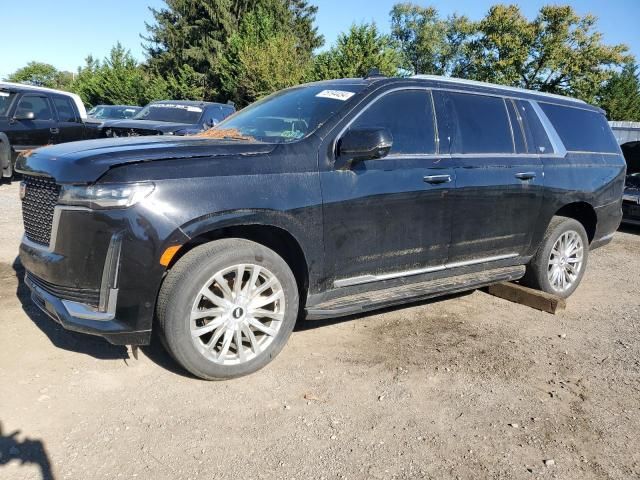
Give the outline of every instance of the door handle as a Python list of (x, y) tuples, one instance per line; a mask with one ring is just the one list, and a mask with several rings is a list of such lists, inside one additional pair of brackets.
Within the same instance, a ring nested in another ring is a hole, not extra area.
[(522, 172), (520, 173), (516, 173), (515, 176), (517, 178), (524, 181), (525, 180), (530, 180), (535, 178), (536, 177), (536, 173), (534, 172)]
[(430, 176), (425, 176), (423, 179), (424, 182), (431, 184), (439, 184), (448, 183), (452, 181), (451, 175), (432, 175)]
[(59, 128), (53, 127), (51, 128), (50, 129), (50, 133), (55, 134), (59, 134), (60, 131)]

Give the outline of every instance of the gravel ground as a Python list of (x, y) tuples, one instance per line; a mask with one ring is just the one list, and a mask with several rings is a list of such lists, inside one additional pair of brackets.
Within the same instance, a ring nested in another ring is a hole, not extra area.
[(640, 229), (619, 231), (611, 245), (593, 252), (584, 282), (568, 303), (567, 310), (555, 316), (504, 301), (480, 291), (335, 322), (303, 322), (278, 358), (264, 370), (245, 378), (215, 384), (194, 379), (178, 368), (157, 343), (141, 351), (137, 361), (124, 347), (114, 347), (100, 339), (64, 331), (32, 307), (13, 265), (21, 233), (16, 184), (0, 186), (0, 277), (4, 285), (0, 291), (0, 479), (52, 478), (61, 479), (141, 478), (146, 479), (450, 479), (554, 478), (569, 479), (640, 479)]

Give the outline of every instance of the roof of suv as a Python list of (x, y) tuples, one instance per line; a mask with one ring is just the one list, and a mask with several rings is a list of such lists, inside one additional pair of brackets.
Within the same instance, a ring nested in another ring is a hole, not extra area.
[(7, 90), (19, 92), (31, 92), (54, 93), (71, 98), (75, 104), (82, 119), (86, 119), (87, 116), (86, 109), (80, 97), (76, 94), (70, 92), (42, 87), (34, 86), (25, 84), (9, 82), (0, 82), (0, 90)]

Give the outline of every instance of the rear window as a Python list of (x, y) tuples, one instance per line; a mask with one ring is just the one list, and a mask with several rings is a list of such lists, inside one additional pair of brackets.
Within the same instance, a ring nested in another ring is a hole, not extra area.
[(510, 124), (504, 100), (498, 97), (461, 93), (447, 92), (444, 100), (448, 113), (451, 117), (450, 124), (453, 130), (451, 141), (451, 153), (471, 154), (498, 153), (514, 153), (514, 147)]
[(557, 132), (565, 147), (569, 151), (579, 151), (605, 153), (618, 153), (618, 145), (603, 114), (594, 111), (539, 102), (541, 108), (547, 116)]

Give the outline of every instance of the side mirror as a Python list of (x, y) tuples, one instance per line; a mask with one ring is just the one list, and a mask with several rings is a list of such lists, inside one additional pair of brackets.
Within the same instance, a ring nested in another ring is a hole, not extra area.
[(355, 128), (347, 131), (339, 141), (338, 146), (338, 151), (339, 157), (347, 161), (349, 164), (357, 161), (382, 158), (386, 156), (391, 149), (393, 142), (392, 136), (389, 130), (385, 128)]
[(13, 117), (17, 120), (34, 120), (36, 117), (34, 112), (30, 111), (25, 111), (27, 112), (20, 112)]

